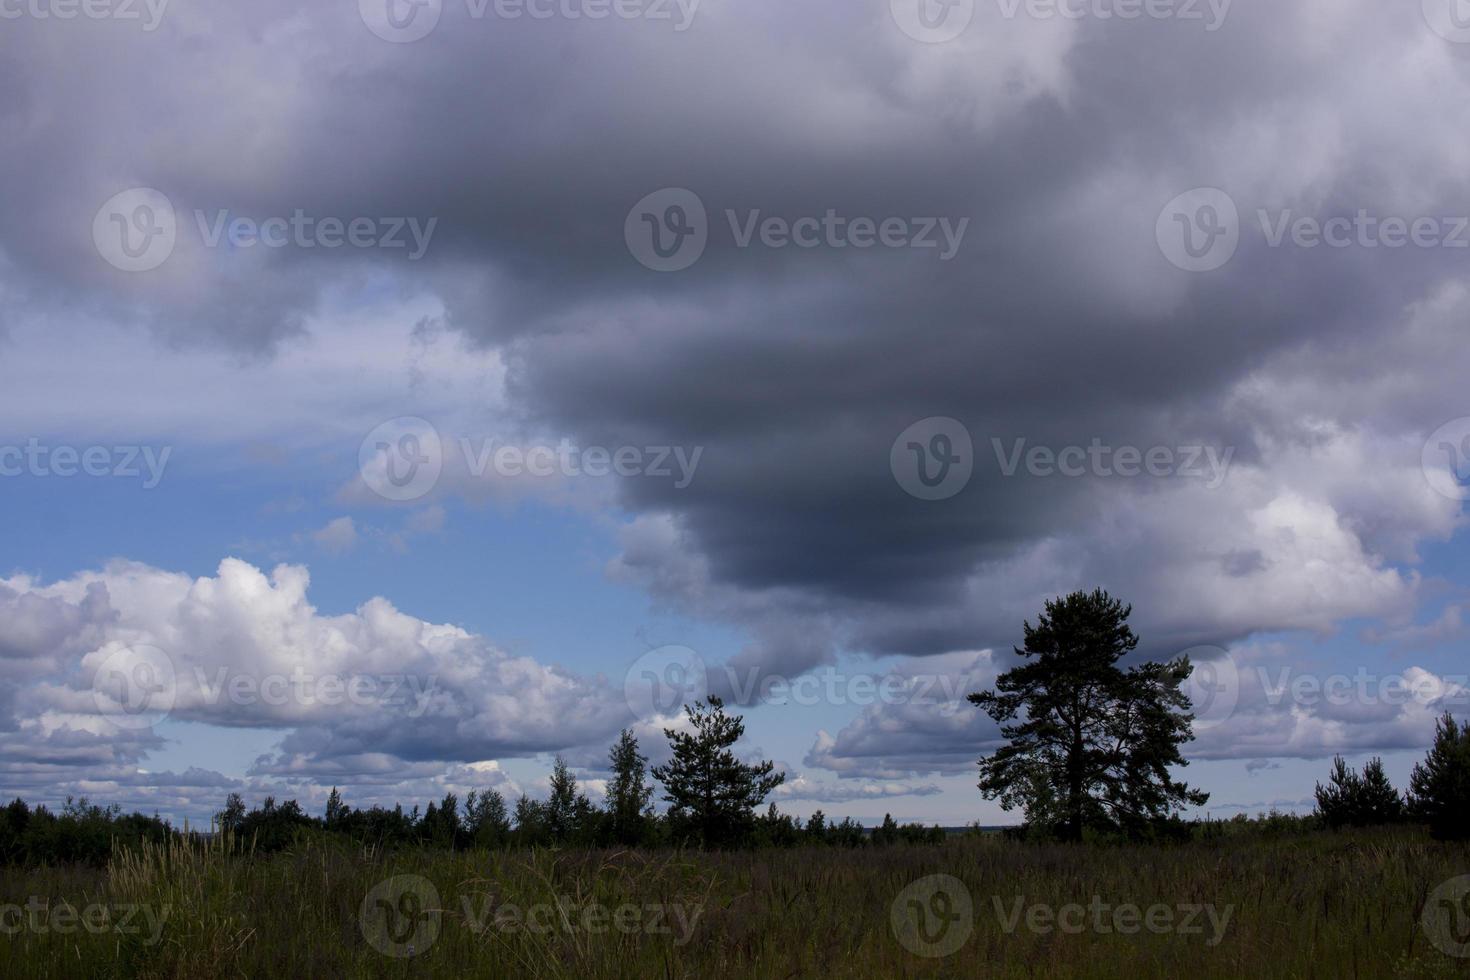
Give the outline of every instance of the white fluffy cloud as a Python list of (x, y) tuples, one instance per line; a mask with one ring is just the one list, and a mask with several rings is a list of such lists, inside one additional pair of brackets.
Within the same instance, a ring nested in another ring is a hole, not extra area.
[[(630, 718), (620, 688), (506, 653), (463, 628), (420, 621), (377, 597), (347, 615), (323, 616), (308, 600), (309, 573), (300, 566), (281, 565), (268, 574), (238, 559), (226, 559), (214, 576), (196, 578), (124, 561), (47, 585), (22, 577), (0, 580), (5, 657), (13, 665), (3, 689), (8, 737), (0, 773), (19, 785), (44, 772), (58, 782), (95, 783), (134, 778), (132, 768), (163, 744), (152, 723), (166, 719), (228, 727), (288, 730), (277, 751), (256, 761), (251, 775), (267, 780), (399, 786), (418, 780), (454, 786), (488, 761), (608, 739)], [(125, 709), (147, 705), (135, 718)]]

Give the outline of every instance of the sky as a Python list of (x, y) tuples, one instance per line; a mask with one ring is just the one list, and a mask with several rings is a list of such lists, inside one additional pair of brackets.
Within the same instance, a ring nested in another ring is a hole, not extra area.
[(681, 702), (715, 692), (746, 718), (742, 755), (774, 760), (787, 777), (773, 798), (785, 811), (957, 825), (1018, 822), (978, 792), (976, 761), (1002, 744), (997, 727), (964, 696), (991, 687), (1047, 598), (1098, 586), (1132, 604), (1138, 661), (1190, 655), (1198, 718), (1183, 777), (1211, 794), (1202, 816), (1306, 809), (1333, 756), (1381, 757), (1399, 785), (1429, 744), (1438, 714), (1467, 711), (1470, 304), (1470, 9), (1459, 0), (1151, 0), (484, 0), (223, 3), (215, 0), (0, 0), (0, 703), (0, 793), (55, 804), (72, 795), (203, 823), (228, 796), (294, 798), (317, 813), (334, 785), (351, 805), (414, 805), (476, 789), (542, 796), (557, 753), (599, 799), (611, 743), (629, 727), (656, 764)]

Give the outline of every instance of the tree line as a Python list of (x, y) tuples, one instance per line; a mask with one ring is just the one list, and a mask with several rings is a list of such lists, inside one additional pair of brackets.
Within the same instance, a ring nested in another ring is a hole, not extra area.
[[(1188, 765), (1181, 748), (1194, 737), (1192, 705), (1182, 686), (1193, 670), (1188, 659), (1120, 666), (1139, 643), (1127, 621), (1132, 609), (1100, 589), (1048, 600), (1035, 625), (1023, 623), (1024, 645), (1013, 651), (1023, 662), (997, 678), (995, 688), (968, 696), (998, 724), (1003, 745), (979, 762), (981, 794), (1025, 815), (1025, 823), (1010, 836), (1055, 840), (1169, 839), (1194, 835), (1201, 825), (1182, 818), (1184, 807), (1205, 805), (1209, 796), (1174, 778), (1173, 770)], [(547, 800), (521, 796), (511, 804), (498, 790), (471, 791), (462, 802), (452, 793), (420, 810), (352, 809), (333, 787), (321, 818), (310, 815), (293, 799), (279, 804), (271, 796), (249, 811), (239, 793), (231, 794), (215, 822), (237, 847), (273, 852), (310, 833), (338, 835), (372, 846), (420, 845), (451, 848), (700, 846), (706, 848), (933, 843), (946, 839), (941, 827), (900, 826), (889, 816), (870, 833), (850, 818), (833, 824), (820, 810), (805, 822), (761, 804), (785, 780), (770, 761), (744, 763), (733, 749), (744, 733), (744, 721), (714, 696), (686, 707), (687, 730), (665, 729), (671, 759), (651, 770), (632, 731), (624, 730), (609, 752), (610, 777), (602, 806), (589, 801), (563, 758), (556, 757)], [(1317, 784), (1314, 818), (1288, 821), (1300, 829), (1422, 822), (1439, 839), (1470, 839), (1470, 728), (1446, 714), (1438, 721), (1433, 745), (1402, 795), (1391, 786), (1377, 758), (1358, 772), (1336, 757), (1327, 785)], [(111, 840), (161, 839), (171, 832), (165, 821), (69, 800), (59, 815), (17, 800), (0, 812), (0, 860), (104, 861)], [(666, 809), (655, 811), (656, 780)]]
[[(664, 729), (672, 750), (669, 762), (651, 769), (632, 731), (624, 730), (609, 751), (610, 774), (603, 805), (594, 805), (582, 791), (564, 758), (556, 757), (545, 801), (522, 795), (511, 805), (498, 790), (470, 791), (462, 801), (453, 792), (423, 809), (351, 808), (333, 786), (321, 817), (312, 816), (294, 799), (279, 803), (271, 796), (250, 810), (240, 794), (231, 792), (213, 824), (234, 849), (252, 852), (277, 852), (311, 835), (337, 837), (372, 847), (422, 846), (435, 848), (626, 847), (696, 846), (710, 848), (828, 845), (843, 847), (905, 843), (940, 843), (947, 836), (941, 828), (899, 824), (889, 815), (870, 833), (850, 817), (834, 823), (820, 809), (805, 821), (779, 811), (773, 802), (761, 813), (758, 808), (784, 779), (771, 762), (743, 763), (732, 748), (744, 734), (743, 718), (727, 713), (718, 696), (685, 707), (691, 730)], [(165, 820), (69, 800), (59, 815), (17, 800), (0, 812), (0, 861), (35, 863), (105, 862), (113, 844), (165, 839), (173, 830)], [(663, 813), (654, 810), (655, 785), (662, 787)]]

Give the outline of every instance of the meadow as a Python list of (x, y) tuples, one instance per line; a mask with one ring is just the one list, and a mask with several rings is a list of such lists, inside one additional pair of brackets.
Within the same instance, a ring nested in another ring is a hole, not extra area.
[(274, 854), (229, 853), (224, 839), (174, 839), (118, 849), (106, 864), (0, 868), (0, 973), (37, 978), (409, 977), (684, 978), (735, 977), (1235, 978), (1442, 978), (1469, 976), (1462, 898), (1437, 928), (1425, 924), (1425, 905), (1444, 904), (1444, 884), (1470, 872), (1470, 844), (1435, 842), (1419, 827), (1273, 833), (1257, 824), (1240, 831), (1227, 822), (1180, 843), (1063, 845), (973, 831), (933, 846), (808, 847), (743, 851), (542, 849), (449, 852), (414, 847), (380, 851), (309, 836)]

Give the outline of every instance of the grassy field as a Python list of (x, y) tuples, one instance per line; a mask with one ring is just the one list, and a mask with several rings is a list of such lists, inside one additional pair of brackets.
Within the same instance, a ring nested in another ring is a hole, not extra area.
[(1176, 845), (1068, 847), (973, 835), (931, 847), (818, 848), (740, 853), (525, 852), (368, 854), (331, 844), (307, 843), (272, 857), (225, 857), (210, 845), (167, 847), (119, 856), (107, 868), (0, 869), (0, 972), (14, 977), (546, 977), (550, 978), (875, 977), (1371, 978), (1468, 976), (1470, 959), (1456, 957), (1468, 903), (1448, 906), (1442, 929), (1420, 921), (1427, 899), (1440, 906), (1445, 882), (1470, 872), (1470, 845), (1435, 843), (1415, 829), (1279, 837), (1239, 836)]

